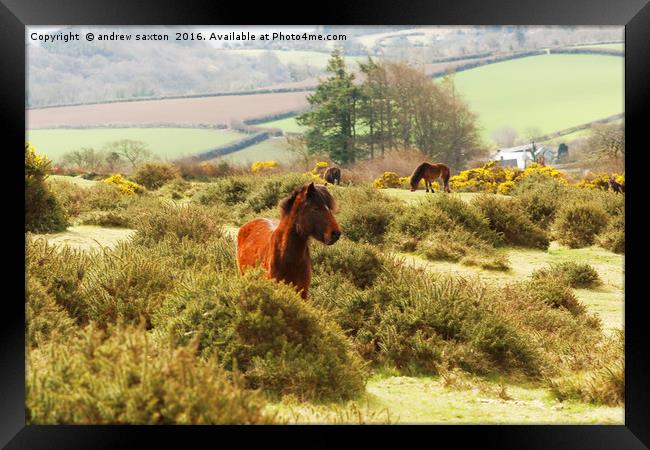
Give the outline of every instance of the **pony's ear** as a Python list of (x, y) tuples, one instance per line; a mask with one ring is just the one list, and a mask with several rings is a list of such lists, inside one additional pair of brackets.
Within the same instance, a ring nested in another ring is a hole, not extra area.
[(290, 196), (282, 200), (279, 205), (282, 213), (284, 215), (289, 213), (291, 209), (293, 204), (295, 201), (297, 196), (300, 191), (299, 189), (295, 189)]
[(316, 189), (313, 180), (307, 187), (306, 191), (307, 195), (311, 195), (315, 193), (316, 191)]

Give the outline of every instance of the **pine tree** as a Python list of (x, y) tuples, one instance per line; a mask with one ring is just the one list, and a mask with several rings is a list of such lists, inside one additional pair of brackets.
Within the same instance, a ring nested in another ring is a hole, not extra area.
[(324, 153), (337, 163), (344, 164), (354, 162), (359, 155), (356, 146), (356, 125), (358, 104), (361, 98), (361, 92), (353, 83), (354, 75), (347, 72), (341, 51), (337, 49), (333, 51), (326, 70), (331, 74), (327, 79), (319, 84), (315, 93), (307, 97), (312, 110), (298, 116), (296, 121), (300, 124), (309, 128), (305, 135), (306, 144), (311, 153)]

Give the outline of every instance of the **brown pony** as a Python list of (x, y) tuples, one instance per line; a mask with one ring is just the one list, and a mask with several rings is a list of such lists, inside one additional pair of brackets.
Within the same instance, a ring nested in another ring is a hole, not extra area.
[(611, 176), (610, 175), (609, 182), (609, 186), (611, 190), (617, 193), (624, 193), (625, 189), (624, 185), (621, 184), (616, 181), (615, 177)]
[(266, 219), (255, 219), (242, 226), (238, 231), (237, 261), (239, 269), (242, 274), (246, 268), (261, 264), (268, 277), (293, 285), (303, 298), (306, 299), (311, 279), (311, 262), (308, 244), (309, 236), (331, 246), (340, 238), (341, 230), (334, 217), (335, 203), (333, 198), (324, 186), (315, 186), (313, 182), (297, 189), (280, 203), (281, 217), (279, 221), (273, 221)]
[(340, 185), (341, 176), (341, 172), (339, 168), (337, 167), (330, 167), (325, 171), (324, 176), (325, 181), (332, 184), (338, 184)]
[(429, 192), (429, 188), (431, 188), (431, 192), (434, 192), (431, 182), (442, 177), (445, 192), (450, 193), (449, 183), (450, 171), (447, 165), (441, 163), (435, 164), (424, 162), (418, 166), (417, 166), (410, 178), (410, 188), (411, 192), (416, 190), (421, 179), (425, 179), (426, 192)]

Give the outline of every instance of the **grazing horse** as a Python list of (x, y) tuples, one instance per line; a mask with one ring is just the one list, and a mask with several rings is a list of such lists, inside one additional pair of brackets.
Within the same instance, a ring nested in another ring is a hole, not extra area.
[(624, 185), (620, 184), (616, 180), (613, 176), (610, 176), (609, 181), (609, 186), (614, 192), (619, 193), (624, 193), (625, 189)]
[(441, 163), (435, 164), (431, 164), (423, 161), (414, 171), (410, 178), (410, 188), (411, 192), (416, 190), (421, 179), (425, 179), (426, 192), (429, 192), (429, 188), (431, 188), (431, 192), (434, 192), (433, 187), (431, 183), (437, 179), (442, 177), (445, 192), (450, 193), (449, 183), (450, 171), (447, 165)]
[(341, 172), (339, 168), (337, 167), (331, 167), (326, 170), (324, 174), (324, 178), (326, 182), (333, 184), (338, 184), (340, 185), (341, 176)]
[(333, 198), (324, 186), (315, 186), (313, 182), (297, 189), (280, 203), (281, 216), (279, 222), (266, 219), (255, 219), (242, 226), (238, 231), (237, 260), (239, 269), (242, 274), (246, 268), (261, 264), (268, 277), (293, 285), (303, 298), (306, 299), (311, 279), (312, 268), (308, 243), (309, 238), (312, 237), (328, 245), (334, 244), (341, 236), (341, 229), (334, 217), (335, 203)]

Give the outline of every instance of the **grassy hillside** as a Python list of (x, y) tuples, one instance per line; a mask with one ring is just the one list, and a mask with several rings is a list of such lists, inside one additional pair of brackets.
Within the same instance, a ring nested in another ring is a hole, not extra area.
[(292, 132), (299, 133), (304, 132), (306, 128), (297, 124), (295, 116), (282, 119), (256, 124), (256, 126), (263, 127), (269, 127), (278, 128), (286, 132)]
[(611, 56), (591, 55), (545, 55), (518, 59), (485, 66), (461, 72), (455, 76), (456, 86), (477, 114), (485, 138), (489, 139), (494, 130), (505, 126), (513, 127), (522, 135), (528, 127), (536, 127), (544, 134), (619, 113), (623, 111), (623, 59)]
[(294, 155), (288, 151), (286, 140), (283, 136), (278, 138), (272, 138), (230, 154), (215, 159), (214, 161), (225, 160), (237, 164), (244, 164), (249, 165), (256, 161), (269, 160), (274, 160), (278, 162), (284, 162), (294, 159)]
[(172, 158), (191, 154), (228, 143), (243, 137), (243, 133), (221, 130), (179, 128), (97, 128), (93, 129), (50, 129), (28, 130), (26, 138), (51, 159), (56, 160), (66, 152), (84, 147), (90, 147), (100, 150), (108, 143), (116, 140), (125, 139), (139, 140), (145, 142), (153, 153), (163, 158)]

